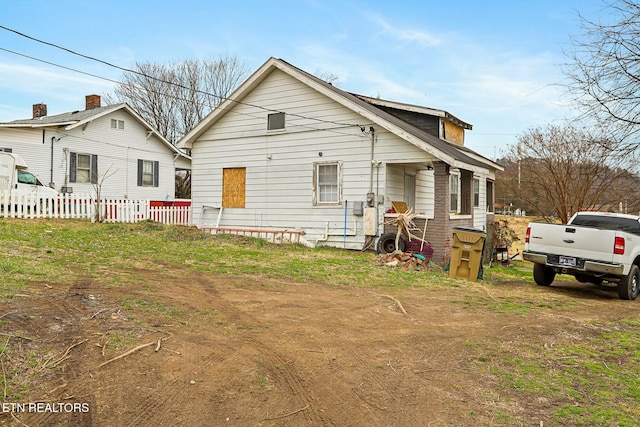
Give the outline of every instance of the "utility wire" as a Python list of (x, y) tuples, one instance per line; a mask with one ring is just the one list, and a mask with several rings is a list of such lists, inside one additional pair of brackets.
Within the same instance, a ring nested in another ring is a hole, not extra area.
[[(98, 58), (80, 53), (68, 48), (30, 36), (19, 31), (0, 25), (0, 29), (8, 31), (25, 38), (69, 53), (89, 60), (98, 62), (113, 68), (130, 73), (165, 84), (172, 85), (184, 89), (216, 98), (220, 101), (227, 101), (234, 102), (238, 104), (260, 109), (272, 113), (279, 113), (280, 111), (271, 109), (257, 105), (251, 104), (197, 89), (161, 79), (135, 70), (120, 66)], [(0, 47), (1, 50), (41, 62), (56, 66), (65, 69), (116, 83), (121, 83), (121, 82), (66, 67), (33, 57), (8, 50)], [(297, 114), (283, 112), (290, 116), (343, 126), (348, 126), (361, 127), (361, 124), (346, 123), (320, 119)]]
[(121, 83), (121, 82), (94, 74), (86, 72), (65, 66), (48, 61), (28, 55), (24, 54), (8, 49), (0, 47), (0, 50), (19, 56), (60, 68), (92, 77), (108, 81), (115, 83)]

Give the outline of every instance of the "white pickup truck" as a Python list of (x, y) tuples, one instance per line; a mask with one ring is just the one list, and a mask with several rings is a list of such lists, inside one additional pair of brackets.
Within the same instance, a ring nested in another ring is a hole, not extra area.
[(533, 222), (529, 224), (526, 232), (523, 259), (534, 263), (533, 272), (535, 282), (542, 286), (550, 286), (557, 274), (567, 274), (575, 276), (578, 281), (600, 284), (604, 281), (616, 283), (619, 297), (628, 300), (636, 300), (640, 291), (640, 217), (631, 215), (595, 212), (577, 212), (566, 225)]

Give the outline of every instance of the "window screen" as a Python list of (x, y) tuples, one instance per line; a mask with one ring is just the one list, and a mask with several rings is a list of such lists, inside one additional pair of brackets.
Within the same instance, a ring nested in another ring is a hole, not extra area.
[(270, 130), (284, 129), (285, 127), (285, 113), (274, 113), (268, 115), (268, 120), (267, 129)]

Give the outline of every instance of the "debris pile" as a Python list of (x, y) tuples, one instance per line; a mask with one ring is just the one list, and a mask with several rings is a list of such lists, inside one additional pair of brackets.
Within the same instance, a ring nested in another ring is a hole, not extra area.
[(441, 270), (441, 268), (426, 258), (423, 254), (396, 250), (394, 252), (386, 254), (380, 254), (377, 259), (377, 264), (388, 267), (399, 268), (403, 270), (424, 271), (428, 271)]

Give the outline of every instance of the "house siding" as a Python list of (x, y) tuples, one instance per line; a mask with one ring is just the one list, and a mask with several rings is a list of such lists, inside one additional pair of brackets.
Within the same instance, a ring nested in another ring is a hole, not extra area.
[[(61, 128), (46, 128), (43, 135), (43, 129), (7, 128), (0, 128), (0, 147), (10, 148), (27, 162), (31, 171), (38, 176), (43, 184), (48, 185), (51, 181), (51, 139), (55, 138), (53, 145), (53, 182), (58, 191), (64, 186), (71, 187), (74, 193), (95, 193), (97, 187), (90, 183), (70, 182), (70, 153), (76, 153), (97, 155), (98, 169), (98, 181), (101, 185), (101, 197), (114, 198), (147, 199), (173, 199), (175, 195), (175, 171), (174, 158), (176, 153), (171, 151), (154, 135), (147, 139), (147, 128), (124, 110), (118, 110), (110, 114), (91, 121), (85, 128), (79, 127), (67, 131)], [(137, 185), (138, 159), (159, 162), (158, 187), (142, 187)], [(111, 119), (123, 120), (125, 125), (123, 130), (111, 129)], [(190, 164), (181, 157), (179, 165), (185, 168), (190, 168)]]
[[(222, 202), (222, 172), (223, 168), (246, 167), (246, 208), (224, 209), (219, 226), (304, 229), (308, 242), (361, 249), (365, 239), (363, 217), (353, 215), (354, 202), (365, 202), (371, 180), (371, 135), (361, 131), (360, 126), (368, 130), (371, 125), (361, 116), (280, 71), (275, 70), (239, 104), (221, 118), (201, 136), (193, 146), (193, 182), (194, 220), (200, 225), (216, 225), (218, 212), (214, 209), (201, 209), (203, 205), (220, 207)], [(377, 171), (374, 167), (373, 190), (384, 194), (385, 204), (378, 207), (379, 223), (383, 221), (384, 210), (396, 194), (402, 199), (403, 181), (385, 188), (386, 165), (390, 163), (426, 161), (432, 160), (428, 154), (379, 127), (375, 132), (374, 158), (383, 163)], [(338, 206), (313, 206), (313, 166), (315, 162), (342, 162), (342, 204)], [(266, 131), (267, 111), (254, 105), (286, 113), (285, 131)], [(421, 188), (429, 187), (429, 177), (419, 179)], [(422, 204), (428, 204), (429, 194), (419, 199)]]
[[(369, 191), (376, 193), (377, 235), (395, 230), (386, 220), (385, 213), (392, 205), (391, 201), (404, 201), (414, 205), (416, 225), (426, 232), (426, 238), (434, 248), (434, 261), (443, 264), (449, 260), (452, 229), (456, 226), (486, 226), (487, 216), (482, 207), (486, 202), (484, 181), (492, 175), (492, 165), (465, 155), (442, 151), (385, 114), (353, 100), (347, 95), (325, 85), (273, 58), (245, 82), (234, 95), (235, 102), (228, 101), (186, 137), (182, 144), (192, 149), (194, 220), (196, 225), (245, 228), (297, 229), (305, 232), (305, 239), (312, 244), (361, 249), (365, 241), (363, 217), (353, 213), (354, 206), (365, 202)], [(317, 206), (314, 190), (314, 165), (326, 162), (338, 162), (342, 185), (340, 202), (332, 206)], [(225, 168), (242, 168), (247, 171), (245, 208), (222, 208), (222, 176)], [(450, 167), (448, 161), (456, 166), (467, 209), (464, 215), (450, 214), (449, 191)], [(410, 114), (404, 117), (420, 128), (442, 137), (439, 118), (431, 119), (419, 114)], [(267, 131), (267, 116), (279, 112), (286, 113), (284, 129)], [(474, 177), (480, 179), (480, 206), (474, 209), (471, 191)], [(404, 194), (415, 185), (415, 195)]]

